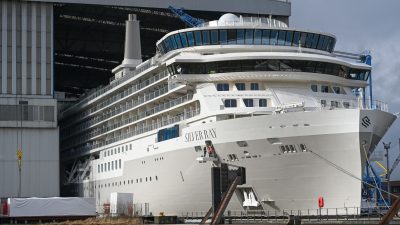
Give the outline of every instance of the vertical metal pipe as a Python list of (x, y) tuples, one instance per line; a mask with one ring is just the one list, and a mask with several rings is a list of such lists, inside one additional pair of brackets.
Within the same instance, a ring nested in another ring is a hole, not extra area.
[(391, 171), (389, 167), (389, 151), (391, 143), (390, 141), (388, 144), (387, 144), (383, 142), (384, 148), (386, 151), (387, 168), (386, 178), (387, 182), (387, 189), (388, 195), (387, 193), (388, 198), (388, 202), (389, 206), (391, 204), (390, 193), (390, 175)]
[[(373, 91), (372, 74), (372, 69), (369, 75), (369, 90), (370, 104), (370, 108), (373, 109), (372, 106), (373, 108)], [(372, 58), (370, 54), (367, 54), (366, 56), (365, 63), (370, 66), (372, 65)]]

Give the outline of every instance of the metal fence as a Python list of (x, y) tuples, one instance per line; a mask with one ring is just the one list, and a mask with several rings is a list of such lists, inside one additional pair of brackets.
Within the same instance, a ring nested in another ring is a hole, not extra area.
[[(305, 221), (313, 222), (324, 221), (330, 222), (339, 221), (379, 221), (381, 220), (388, 210), (386, 207), (379, 208), (367, 208), (350, 207), (346, 208), (327, 208), (317, 209), (295, 210), (265, 210), (230, 211), (230, 209), (224, 213), (225, 223), (254, 223), (287, 221), (287, 220), (295, 218)], [(200, 211), (196, 212), (187, 212), (180, 215), (186, 223), (197, 223), (206, 215), (207, 211)], [(393, 220), (400, 222), (400, 218), (396, 216)]]

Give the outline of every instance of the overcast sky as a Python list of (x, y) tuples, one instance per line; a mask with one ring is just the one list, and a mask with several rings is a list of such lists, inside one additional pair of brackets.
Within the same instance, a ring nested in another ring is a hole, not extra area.
[[(388, 103), (390, 112), (400, 112), (400, 28), (399, 24), (400, 20), (400, 0), (292, 0), (292, 15), (290, 18), (290, 26), (293, 27), (322, 31), (334, 34), (337, 38), (336, 50), (349, 52), (360, 53), (366, 50), (370, 50), (372, 55), (373, 77), (373, 89), (374, 99), (381, 100)], [(392, 126), (389, 131), (383, 139), (386, 142), (392, 141), (392, 145), (390, 157), (390, 165), (399, 154), (398, 139), (400, 136), (400, 117)], [(400, 164), (392, 178), (400, 179)], [(380, 143), (376, 150), (382, 150), (384, 146)]]

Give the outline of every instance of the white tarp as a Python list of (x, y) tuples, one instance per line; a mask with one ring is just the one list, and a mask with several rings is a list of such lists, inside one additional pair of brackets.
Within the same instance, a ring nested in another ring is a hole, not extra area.
[(9, 212), (9, 217), (46, 217), (69, 216), (96, 216), (95, 198), (81, 198), (75, 197), (65, 198), (55, 197), (53, 198), (8, 198)]

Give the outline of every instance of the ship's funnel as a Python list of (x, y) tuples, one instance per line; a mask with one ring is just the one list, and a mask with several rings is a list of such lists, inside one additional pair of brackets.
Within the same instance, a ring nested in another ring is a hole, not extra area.
[(126, 22), (125, 48), (124, 51), (124, 59), (121, 66), (124, 67), (135, 67), (141, 63), (142, 62), (141, 55), (140, 29), (139, 22), (137, 19), (135, 14), (129, 14), (128, 20)]

